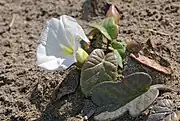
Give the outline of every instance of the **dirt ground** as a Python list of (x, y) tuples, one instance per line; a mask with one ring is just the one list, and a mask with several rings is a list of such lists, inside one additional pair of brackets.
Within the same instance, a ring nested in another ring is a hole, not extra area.
[[(82, 10), (83, 0), (21, 0), (21, 4), (18, 4), (17, 0), (0, 0), (0, 121), (62, 121), (73, 120), (73, 117), (86, 113), (91, 107), (88, 100), (84, 98), (78, 86), (75, 92), (62, 97), (61, 99), (51, 103), (52, 93), (57, 85), (63, 81), (61, 86), (62, 90), (60, 91), (66, 90), (70, 93), (75, 87), (79, 80), (79, 70), (75, 69), (73, 71), (59, 72), (48, 72), (42, 70), (36, 66), (36, 49), (38, 42), (38, 40), (44, 24), (48, 19), (65, 14), (75, 17), (85, 30), (87, 30), (87, 21), (82, 20)], [(119, 24), (120, 28), (119, 33), (119, 39), (132, 39), (143, 42), (143, 41), (154, 40), (157, 46), (153, 51), (152, 48), (147, 48), (148, 52), (156, 52), (156, 55), (160, 56), (167, 60), (171, 65), (173, 72), (172, 76), (167, 76), (154, 70), (145, 67), (129, 58), (124, 68), (123, 73), (125, 75), (138, 71), (143, 71), (148, 73), (152, 76), (154, 83), (164, 83), (173, 88), (175, 91), (162, 94), (161, 97), (172, 99), (174, 103), (180, 106), (180, 0), (117, 0), (116, 5), (118, 8), (121, 16)], [(103, 16), (100, 10), (99, 14), (90, 18), (90, 22), (104, 17)], [(14, 14), (15, 20), (11, 28), (9, 27)], [(138, 118), (131, 119), (135, 121), (141, 120)], [(118, 120), (125, 121), (125, 119)]]

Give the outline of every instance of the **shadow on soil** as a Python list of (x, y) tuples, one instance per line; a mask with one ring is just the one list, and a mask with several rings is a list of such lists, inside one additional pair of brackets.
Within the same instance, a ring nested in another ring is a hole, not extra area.
[(65, 78), (58, 84), (51, 95), (50, 99), (51, 99), (45, 107), (45, 109), (44, 110), (42, 104), (44, 103), (43, 100), (44, 100), (43, 95), (41, 92), (40, 86), (39, 88), (37, 83), (37, 85), (32, 92), (30, 97), (29, 99), (33, 105), (34, 104), (35, 104), (37, 109), (41, 112), (41, 117), (33, 121), (66, 121), (70, 116), (73, 117), (79, 114), (84, 105), (84, 98), (79, 87), (80, 70), (72, 68), (67, 74), (67, 76), (65, 73)]

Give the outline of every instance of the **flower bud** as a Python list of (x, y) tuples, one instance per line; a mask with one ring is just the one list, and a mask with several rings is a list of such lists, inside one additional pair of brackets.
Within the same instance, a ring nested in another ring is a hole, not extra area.
[(126, 40), (127, 47), (126, 45), (126, 47), (129, 52), (134, 54), (138, 54), (140, 50), (144, 47), (144, 44), (136, 41), (134, 40), (128, 40), (130, 39)]
[(115, 6), (115, 5), (112, 4), (109, 8), (106, 14), (106, 17), (113, 17), (115, 21), (116, 25), (117, 24), (119, 23), (120, 15)]
[(87, 59), (89, 55), (88, 55), (86, 51), (81, 48), (78, 48), (78, 50), (76, 54), (76, 59), (79, 65), (83, 65)]

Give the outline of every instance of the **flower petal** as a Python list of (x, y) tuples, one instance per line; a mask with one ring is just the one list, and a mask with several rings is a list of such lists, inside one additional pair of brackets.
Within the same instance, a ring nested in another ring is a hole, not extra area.
[[(37, 48), (37, 65), (42, 68), (49, 70), (56, 70), (60, 68), (65, 69), (66, 69), (74, 63), (76, 62), (76, 55), (77, 51), (80, 46), (80, 41), (82, 38), (85, 42), (89, 42), (89, 41), (80, 25), (76, 22), (76, 20), (69, 16), (64, 15), (60, 17), (60, 19), (53, 18), (48, 21), (47, 22), (45, 27), (41, 35), (40, 39), (40, 43)], [(73, 51), (72, 55), (65, 52), (65, 49), (73, 49)]]
[[(66, 57), (66, 54), (64, 52), (64, 48), (63, 48), (64, 46), (68, 47), (74, 46), (72, 45), (75, 43), (69, 43), (68, 39), (66, 35), (66, 31), (63, 25), (63, 24), (60, 23), (59, 19), (53, 18), (51, 19), (47, 22), (49, 30), (48, 29), (46, 44), (46, 50), (47, 56), (52, 55), (58, 58), (59, 57)], [(62, 44), (63, 46), (61, 46)]]
[[(75, 37), (76, 41), (80, 41), (81, 39), (85, 41), (86, 43), (90, 43), (89, 39), (87, 37), (84, 32), (84, 31), (80, 25), (79, 25), (75, 19), (71, 17), (66, 15), (62, 15), (61, 17), (60, 15), (60, 19), (64, 24), (66, 31), (68, 31), (73, 37), (74, 39)], [(70, 37), (69, 40), (71, 39)], [(69, 37), (68, 35), (67, 37)]]
[[(76, 62), (73, 60), (73, 57), (71, 57), (65, 60), (66, 59), (56, 58), (51, 58), (50, 56), (46, 56), (46, 59), (50, 59), (49, 60), (45, 62), (38, 65), (40, 67), (51, 71), (61, 69), (63, 70), (68, 68), (69, 67), (74, 63)], [(51, 59), (53, 60), (50, 60)]]
[(74, 56), (70, 56), (64, 60), (61, 65), (64, 69), (66, 69), (76, 62), (76, 58)]
[[(56, 69), (61, 68), (65, 69), (70, 66), (70, 65), (76, 61), (74, 56), (73, 58), (72, 56), (71, 62), (68, 60), (66, 63), (65, 60), (69, 59), (69, 56), (65, 55), (64, 51), (63, 53), (63, 47), (62, 49), (60, 45), (62, 44), (65, 46), (69, 46), (67, 42), (66, 44), (66, 41), (63, 41), (64, 40), (67, 40), (63, 33), (65, 32), (64, 28), (62, 27), (60, 27), (60, 23), (58, 19), (52, 18), (47, 22), (45, 27), (41, 35), (40, 39), (40, 43), (37, 48), (37, 65), (42, 68), (49, 70), (58, 70)], [(62, 41), (61, 41), (59, 41), (60, 37), (62, 40)], [(73, 46), (72, 44), (71, 46)]]
[(62, 66), (62, 62), (65, 60), (61, 59), (55, 58), (52, 57), (51, 59), (51, 56), (47, 56), (43, 59), (46, 59), (46, 62), (39, 64), (38, 66), (44, 69), (51, 70), (49, 71), (56, 70), (57, 70), (61, 68), (62, 69), (66, 69), (66, 68)]
[(37, 65), (42, 68), (45, 69), (50, 70), (51, 72), (51, 70), (66, 69), (74, 63), (76, 62), (76, 58), (73, 56), (68, 56), (65, 58), (57, 58), (54, 56), (47, 56), (44, 54), (45, 48), (42, 44), (39, 44), (37, 48)]

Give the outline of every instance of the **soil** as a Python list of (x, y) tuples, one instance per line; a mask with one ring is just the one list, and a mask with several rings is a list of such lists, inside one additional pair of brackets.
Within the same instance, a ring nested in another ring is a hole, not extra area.
[[(91, 103), (88, 99), (85, 99), (78, 85), (79, 75), (79, 70), (75, 69), (72, 74), (72, 69), (65, 71), (49, 72), (42, 70), (36, 66), (36, 48), (38, 44), (38, 40), (44, 24), (48, 19), (65, 14), (76, 18), (79, 23), (87, 31), (88, 25), (87, 27), (88, 22), (82, 19), (83, 4), (84, 0), (20, 0), (4, 0), (0, 0), (0, 79), (0, 121), (63, 121), (72, 120), (76, 121), (78, 117), (86, 113), (93, 107)], [(166, 75), (144, 66), (128, 57), (123, 71), (124, 76), (137, 71), (143, 71), (149, 73), (153, 79), (153, 83), (163, 83), (172, 88), (176, 91), (161, 94), (161, 97), (171, 99), (175, 104), (180, 106), (180, 0), (115, 0), (115, 4), (119, 10), (121, 18), (119, 24), (120, 27), (119, 32), (119, 39), (122, 40), (130, 39), (142, 42), (152, 40), (155, 44), (155, 48), (147, 47), (143, 51), (146, 56), (152, 54), (157, 55), (153, 58), (158, 60), (158, 57), (162, 57), (169, 62), (173, 71), (172, 75)], [(89, 22), (92, 22), (101, 18), (104, 18), (102, 7), (97, 7), (96, 15), (89, 17)], [(63, 84), (59, 86), (61, 94), (55, 102), (52, 101), (52, 97), (55, 87), (62, 82)], [(124, 121), (140, 121), (142, 117), (127, 119), (118, 119)], [(99, 0), (97, 6), (102, 6)], [(15, 21), (11, 24), (14, 15)], [(76, 83), (70, 83), (73, 79)], [(68, 91), (64, 93), (62, 89)], [(76, 90), (74, 89), (78, 86)]]

